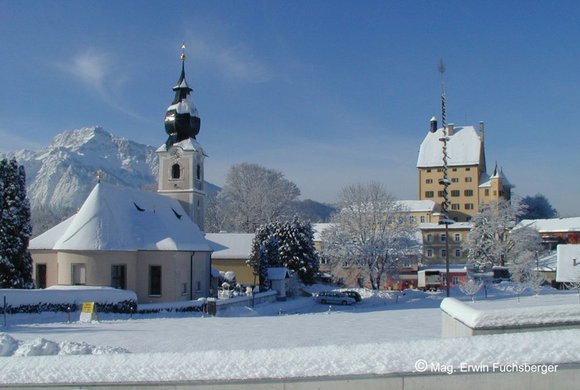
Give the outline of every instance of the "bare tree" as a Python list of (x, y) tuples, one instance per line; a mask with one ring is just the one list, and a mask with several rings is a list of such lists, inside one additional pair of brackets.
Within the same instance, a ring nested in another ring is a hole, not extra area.
[(524, 211), (524, 207), (518, 204), (514, 205), (503, 199), (483, 206), (473, 220), (474, 225), (468, 236), (465, 247), (468, 252), (468, 261), (478, 267), (480, 271), (489, 270), (494, 266), (504, 266), (509, 262), (523, 261), (524, 258), (532, 258), (537, 251), (540, 241), (540, 237), (535, 229), (524, 227), (512, 230), (519, 215)]
[(475, 301), (475, 295), (480, 291), (484, 284), (485, 283), (481, 280), (477, 280), (470, 278), (466, 281), (463, 281), (459, 286), (460, 291), (467, 295), (471, 297), (472, 301)]
[(373, 289), (380, 289), (383, 278), (388, 275), (394, 276), (398, 274), (404, 258), (417, 249), (416, 236), (416, 225), (405, 216), (405, 211), (392, 195), (381, 185), (377, 183), (351, 185), (344, 188), (339, 197), (339, 211), (333, 216), (331, 227), (324, 231), (322, 238), (322, 252), (333, 265), (343, 265), (358, 268), (369, 281)]
[(215, 209), (212, 215), (212, 220), (216, 222), (211, 230), (222, 230), (253, 233), (260, 226), (278, 220), (284, 220), (291, 217), (291, 205), (301, 193), (296, 184), (285, 178), (281, 172), (263, 167), (256, 164), (242, 163), (231, 167), (222, 190), (215, 200)]

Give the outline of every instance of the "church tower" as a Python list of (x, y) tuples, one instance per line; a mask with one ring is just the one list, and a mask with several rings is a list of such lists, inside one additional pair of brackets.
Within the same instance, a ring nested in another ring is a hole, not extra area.
[(200, 129), (200, 118), (196, 107), (188, 100), (188, 96), (192, 90), (188, 85), (185, 76), (185, 45), (183, 45), (181, 56), (182, 68), (180, 77), (173, 89), (175, 96), (173, 101), (166, 111), (165, 120), (165, 130), (168, 136), (166, 143), (157, 149), (159, 160), (158, 193), (171, 197), (179, 201), (192, 220), (203, 231), (204, 227), (205, 188), (204, 175), (204, 161), (206, 154), (196, 139)]

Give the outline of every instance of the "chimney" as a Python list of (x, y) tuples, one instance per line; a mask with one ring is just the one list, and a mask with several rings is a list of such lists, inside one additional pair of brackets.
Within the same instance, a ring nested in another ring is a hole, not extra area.
[(455, 124), (452, 123), (448, 124), (447, 129), (448, 136), (453, 136), (454, 134), (454, 125)]
[(437, 120), (435, 116), (433, 116), (430, 121), (430, 132), (433, 133), (437, 131)]
[(480, 139), (483, 144), (484, 141), (484, 122), (482, 121), (480, 121), (479, 126), (479, 133)]

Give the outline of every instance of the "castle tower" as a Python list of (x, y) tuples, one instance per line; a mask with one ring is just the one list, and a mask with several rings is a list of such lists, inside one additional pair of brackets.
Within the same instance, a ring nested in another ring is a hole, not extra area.
[(168, 135), (166, 143), (157, 149), (159, 160), (158, 193), (171, 197), (179, 201), (192, 220), (203, 232), (204, 228), (205, 189), (204, 174), (204, 160), (206, 155), (203, 149), (196, 139), (200, 129), (200, 119), (196, 107), (188, 100), (188, 96), (192, 90), (188, 85), (185, 76), (185, 63), (186, 57), (184, 53), (185, 45), (183, 45), (181, 54), (182, 68), (180, 77), (173, 89), (175, 97), (171, 105), (167, 108), (165, 118), (165, 130)]

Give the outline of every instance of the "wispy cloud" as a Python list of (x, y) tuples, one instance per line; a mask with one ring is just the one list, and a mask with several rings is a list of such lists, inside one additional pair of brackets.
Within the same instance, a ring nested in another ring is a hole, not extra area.
[(122, 94), (121, 89), (125, 83), (127, 77), (116, 67), (116, 62), (112, 54), (92, 48), (90, 48), (76, 54), (67, 62), (58, 64), (59, 68), (72, 75), (89, 89), (98, 95), (104, 103), (117, 110), (127, 115), (146, 122), (150, 120), (142, 116), (127, 108), (120, 100), (118, 96)]
[(18, 150), (22, 149), (37, 150), (41, 149), (44, 145), (26, 136), (20, 136), (20, 134), (26, 134), (24, 133), (19, 133), (12, 131), (7, 131), (0, 128), (0, 137), (3, 141), (0, 145), (0, 153), (12, 152)]
[(211, 41), (189, 34), (187, 42), (188, 50), (193, 58), (209, 64), (217, 69), (223, 76), (240, 82), (255, 83), (260, 83), (270, 80), (273, 76), (271, 70), (253, 54), (251, 49), (243, 44), (228, 45), (215, 40)]

